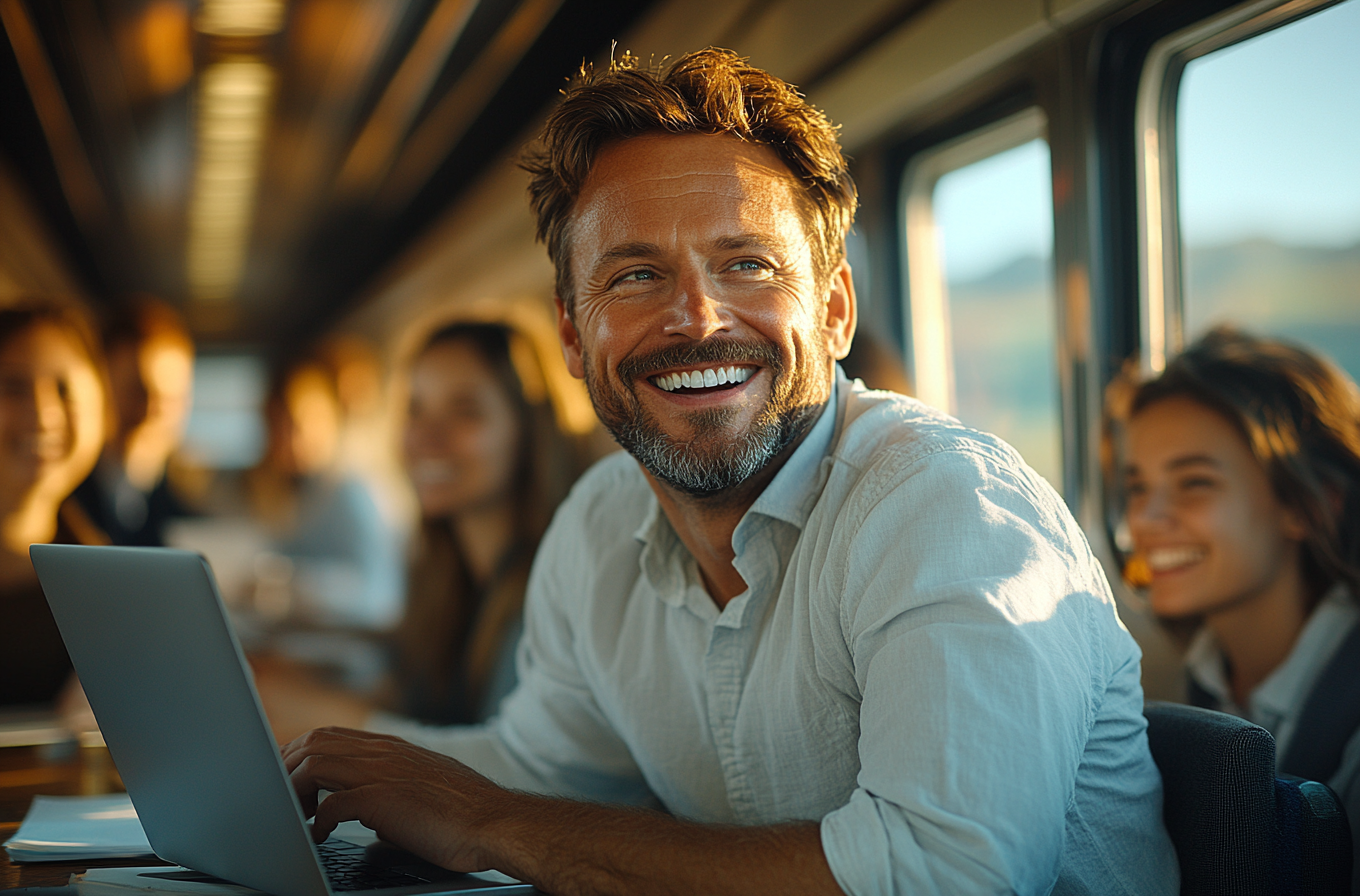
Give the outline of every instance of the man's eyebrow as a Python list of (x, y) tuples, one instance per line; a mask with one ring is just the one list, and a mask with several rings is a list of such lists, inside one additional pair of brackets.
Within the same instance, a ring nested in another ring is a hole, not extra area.
[(616, 244), (604, 252), (596, 261), (596, 268), (610, 263), (633, 258), (653, 258), (662, 254), (661, 248), (657, 244), (639, 241)]
[(725, 236), (717, 238), (713, 243), (713, 248), (720, 250), (739, 250), (751, 248), (763, 248), (782, 253), (787, 252), (788, 248), (784, 241), (773, 235), (750, 232)]
[[(729, 235), (717, 238), (710, 244), (713, 249), (727, 251), (761, 248), (780, 253), (786, 253), (790, 250), (784, 241), (772, 235), (750, 232)], [(631, 241), (614, 245), (600, 255), (593, 266), (597, 269), (623, 260), (655, 258), (663, 254), (662, 248), (658, 244), (642, 241)]]

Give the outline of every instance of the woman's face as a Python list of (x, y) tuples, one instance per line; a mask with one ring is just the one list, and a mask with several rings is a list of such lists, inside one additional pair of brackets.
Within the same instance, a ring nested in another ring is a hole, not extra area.
[(1126, 471), (1127, 519), (1135, 547), (1151, 572), (1149, 598), (1154, 613), (1167, 618), (1210, 615), (1274, 593), (1298, 580), (1299, 548), (1305, 533), (1295, 514), (1278, 501), (1262, 466), (1257, 462), (1240, 431), (1223, 415), (1189, 398), (1175, 397), (1159, 401), (1137, 414), (1129, 423), (1129, 464)]
[(9, 511), (36, 494), (56, 503), (64, 499), (91, 470), (102, 447), (104, 424), (104, 392), (97, 370), (76, 337), (57, 325), (41, 322), (20, 331), (0, 347), (0, 497), (4, 510)]
[(449, 341), (432, 345), (417, 358), (411, 372), (409, 409), (404, 434), (404, 461), (425, 518), (453, 516), (511, 500), (521, 435), (515, 407), (478, 351), (461, 341)]
[(291, 471), (305, 475), (321, 472), (334, 461), (339, 445), (341, 425), (340, 408), (325, 375), (319, 368), (308, 366), (294, 372), (286, 385), (283, 398), (286, 411), (286, 426), (287, 452)]

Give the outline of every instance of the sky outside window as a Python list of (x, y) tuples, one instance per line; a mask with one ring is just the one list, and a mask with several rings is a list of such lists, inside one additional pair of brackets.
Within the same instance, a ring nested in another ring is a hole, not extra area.
[(948, 298), (957, 416), (968, 425), (993, 432), (1014, 445), (1032, 466), (1061, 489), (1061, 424), (1057, 372), (1052, 266), (1053, 222), (1049, 147), (1044, 140), (1037, 139), (943, 175), (936, 184), (932, 205)]
[(1177, 168), (1187, 339), (1193, 339), (1213, 324), (1230, 323), (1258, 333), (1293, 338), (1329, 355), (1356, 377), (1360, 375), (1360, 2), (1350, 0), (1188, 63), (1182, 78), (1177, 113)]

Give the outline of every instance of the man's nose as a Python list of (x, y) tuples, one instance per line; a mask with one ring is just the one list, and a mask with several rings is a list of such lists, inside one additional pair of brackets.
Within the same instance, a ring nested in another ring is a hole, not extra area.
[(672, 314), (665, 328), (667, 334), (680, 334), (695, 340), (701, 340), (731, 327), (730, 319), (721, 300), (714, 295), (712, 285), (701, 272), (693, 272), (680, 277), (679, 292), (675, 299)]

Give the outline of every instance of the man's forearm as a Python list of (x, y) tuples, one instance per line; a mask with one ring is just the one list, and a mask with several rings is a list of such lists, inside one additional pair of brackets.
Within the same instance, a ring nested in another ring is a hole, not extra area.
[(681, 821), (658, 812), (543, 797), (502, 788), (457, 761), (390, 736), (345, 729), (317, 729), (283, 747), (282, 756), (306, 813), (315, 816), (313, 835), (322, 840), (342, 821), (356, 818), (386, 839), (446, 868), (463, 871), (496, 868), (560, 896), (664, 894), (834, 896), (841, 893), (822, 851), (818, 825), (809, 822), (760, 827), (718, 826)]
[(752, 827), (705, 825), (682, 821), (657, 812), (567, 801), (510, 793), (486, 832), (493, 839), (500, 869), (558, 896), (665, 894), (704, 894), (708, 896), (767, 893), (794, 896), (839, 896), (842, 892), (835, 881), (821, 847), (819, 828), (815, 823)]

